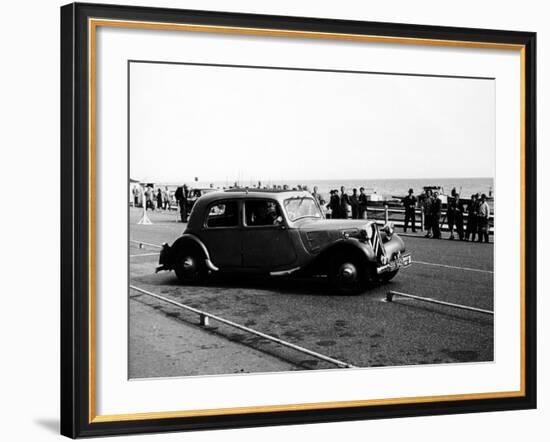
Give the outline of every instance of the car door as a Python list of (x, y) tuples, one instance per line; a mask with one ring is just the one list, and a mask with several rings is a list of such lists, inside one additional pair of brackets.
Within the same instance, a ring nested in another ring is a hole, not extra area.
[(270, 271), (283, 267), (292, 265), (296, 260), (296, 253), (286, 224), (279, 205), (275, 200), (257, 198), (244, 200), (243, 238), (242, 243), (243, 264), (244, 268), (252, 268)]
[(220, 200), (211, 203), (205, 212), (204, 221), (201, 233), (201, 239), (207, 248), (210, 254), (210, 258), (214, 265), (222, 269), (240, 268), (242, 264), (241, 246), (242, 244), (242, 231), (240, 227), (240, 217), (241, 209), (239, 200)]

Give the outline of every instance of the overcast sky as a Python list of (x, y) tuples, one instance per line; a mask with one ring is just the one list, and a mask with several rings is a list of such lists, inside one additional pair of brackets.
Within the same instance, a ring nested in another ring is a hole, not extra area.
[(493, 177), (495, 164), (495, 82), (490, 80), (424, 77), (203, 66), (131, 63), (130, 72), (130, 177), (145, 181), (180, 183), (198, 177), (200, 181), (251, 180), (282, 182), (286, 180), (470, 177)]

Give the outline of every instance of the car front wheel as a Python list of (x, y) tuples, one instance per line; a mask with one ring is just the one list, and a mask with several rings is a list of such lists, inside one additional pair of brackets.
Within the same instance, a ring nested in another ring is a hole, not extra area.
[(398, 270), (394, 270), (392, 271), (383, 273), (379, 275), (379, 279), (380, 281), (385, 283), (388, 282), (396, 276), (398, 272)]
[(200, 253), (192, 249), (187, 251), (185, 250), (178, 254), (174, 268), (176, 274), (180, 282), (186, 284), (194, 284), (203, 280), (206, 275), (206, 269), (203, 258)]
[(339, 256), (331, 260), (328, 277), (332, 286), (339, 294), (348, 295), (358, 294), (362, 292), (367, 288), (368, 276), (367, 267), (362, 260), (352, 256), (350, 257)]

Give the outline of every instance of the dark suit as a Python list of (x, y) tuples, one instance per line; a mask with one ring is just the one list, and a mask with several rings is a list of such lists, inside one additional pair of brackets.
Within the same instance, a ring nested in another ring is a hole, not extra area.
[(329, 205), (332, 211), (332, 218), (335, 219), (341, 218), (340, 213), (340, 199), (338, 195), (332, 195), (330, 199), (330, 201)]
[(364, 219), (366, 218), (367, 210), (367, 198), (366, 194), (360, 194), (358, 198), (359, 205), (358, 208), (359, 212), (358, 215), (359, 219)]
[(403, 199), (403, 203), (405, 210), (404, 231), (406, 233), (409, 222), (411, 223), (412, 232), (416, 232), (416, 224), (415, 226), (416, 218), (415, 210), (417, 199), (414, 195), (408, 195)]
[(343, 193), (340, 198), (340, 218), (344, 219), (348, 218), (348, 207), (352, 206), (351, 205), (351, 202), (348, 194), (344, 193)]
[(178, 203), (180, 209), (180, 213), (181, 221), (183, 222), (187, 222), (187, 203), (188, 191), (182, 187), (178, 187), (176, 191), (174, 196)]
[(352, 218), (354, 219), (358, 219), (359, 211), (359, 201), (358, 196), (357, 194), (353, 194), (350, 198), (351, 205), (352, 211)]
[(466, 235), (466, 240), (470, 241), (470, 236), (472, 237), (472, 241), (475, 241), (476, 234), (478, 229), (477, 228), (477, 201), (473, 201), (471, 200), (468, 204), (467, 213), (468, 211), (468, 217)]

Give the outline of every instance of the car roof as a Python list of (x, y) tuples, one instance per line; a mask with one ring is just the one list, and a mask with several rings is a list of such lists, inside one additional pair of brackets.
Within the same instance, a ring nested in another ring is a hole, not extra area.
[(275, 200), (282, 204), (285, 199), (292, 198), (299, 198), (308, 197), (312, 198), (311, 193), (307, 191), (288, 190), (254, 189), (231, 189), (227, 190), (219, 190), (207, 193), (198, 198), (193, 208), (187, 229), (191, 230), (199, 228), (203, 221), (204, 212), (212, 202), (219, 201), (241, 199), (259, 199), (266, 198)]
[(214, 201), (234, 199), (254, 199), (265, 198), (274, 199), (280, 202), (288, 198), (297, 197), (311, 197), (311, 195), (308, 191), (286, 190), (245, 189), (230, 189), (228, 190), (218, 190), (214, 192), (210, 192), (203, 195), (196, 201), (202, 206), (207, 205)]

